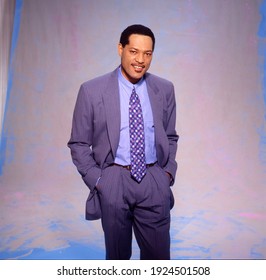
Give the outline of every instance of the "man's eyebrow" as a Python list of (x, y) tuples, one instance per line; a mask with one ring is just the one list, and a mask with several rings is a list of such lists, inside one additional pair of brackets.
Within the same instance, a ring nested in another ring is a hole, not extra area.
[[(130, 51), (131, 50), (141, 51), (137, 48), (135, 47), (130, 47)], [(150, 50), (145, 50), (142, 52), (148, 53), (146, 52), (151, 52), (151, 53), (154, 51)]]

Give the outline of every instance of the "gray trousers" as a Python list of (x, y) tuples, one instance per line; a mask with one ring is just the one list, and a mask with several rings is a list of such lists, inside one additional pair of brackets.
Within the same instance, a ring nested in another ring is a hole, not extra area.
[(156, 164), (147, 169), (147, 172), (141, 183), (138, 183), (131, 178), (130, 171), (120, 166), (113, 165), (104, 169), (98, 187), (97, 187), (100, 199), (102, 214), (102, 226), (104, 231), (106, 251), (106, 259), (130, 259), (132, 252), (132, 231), (133, 229), (140, 251), (140, 259), (170, 259), (170, 210), (173, 206), (174, 202), (173, 196), (169, 184), (169, 178), (162, 168)]

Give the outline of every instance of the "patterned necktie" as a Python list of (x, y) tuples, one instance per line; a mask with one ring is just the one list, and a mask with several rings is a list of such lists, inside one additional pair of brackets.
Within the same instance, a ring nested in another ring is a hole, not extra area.
[(146, 173), (145, 149), (144, 125), (142, 110), (139, 98), (134, 87), (131, 95), (129, 103), (129, 123), (130, 145), (131, 169), (131, 174), (136, 181), (140, 182)]

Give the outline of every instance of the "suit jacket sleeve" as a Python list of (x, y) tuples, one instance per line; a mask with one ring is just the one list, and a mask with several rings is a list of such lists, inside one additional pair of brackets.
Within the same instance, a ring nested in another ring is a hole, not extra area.
[(164, 168), (165, 171), (171, 174), (172, 178), (171, 185), (173, 185), (174, 184), (175, 176), (177, 168), (177, 163), (175, 159), (176, 155), (177, 147), (177, 142), (179, 138), (179, 137), (176, 132), (175, 128), (176, 124), (176, 103), (175, 98), (174, 87), (172, 84), (170, 93), (167, 97), (167, 119), (165, 123), (165, 129), (169, 144), (169, 156), (168, 161), (165, 167)]
[(71, 137), (68, 143), (68, 147), (70, 148), (73, 162), (76, 166), (78, 171), (81, 175), (86, 185), (92, 190), (95, 188), (96, 181), (101, 175), (101, 169), (97, 164), (93, 156), (92, 148), (91, 148), (93, 140), (93, 107), (92, 100), (89, 95), (86, 89), (86, 86), (82, 85), (80, 88), (77, 99), (74, 111), (72, 125)]

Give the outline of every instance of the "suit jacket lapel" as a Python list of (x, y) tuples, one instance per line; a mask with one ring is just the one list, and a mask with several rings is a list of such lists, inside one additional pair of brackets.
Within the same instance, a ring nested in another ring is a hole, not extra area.
[(103, 95), (103, 100), (105, 108), (107, 123), (107, 129), (110, 143), (113, 155), (115, 158), (116, 151), (119, 143), (120, 129), (120, 105), (119, 92), (118, 77), (117, 68), (116, 70), (112, 72), (106, 89)]
[(164, 134), (163, 119), (163, 101), (162, 96), (159, 92), (159, 90), (152, 80), (152, 76), (150, 74), (146, 74), (146, 78), (147, 88), (151, 105), (153, 116), (154, 125), (155, 131), (155, 142), (158, 162), (163, 166), (164, 164), (164, 153), (162, 149), (163, 144), (163, 140), (165, 133)]
[(163, 105), (162, 103), (163, 101), (159, 93), (159, 90), (152, 81), (152, 76), (148, 73), (147, 72), (146, 77), (147, 90), (148, 92), (150, 101), (153, 115), (154, 125), (156, 129), (161, 122), (162, 124), (163, 109)]

